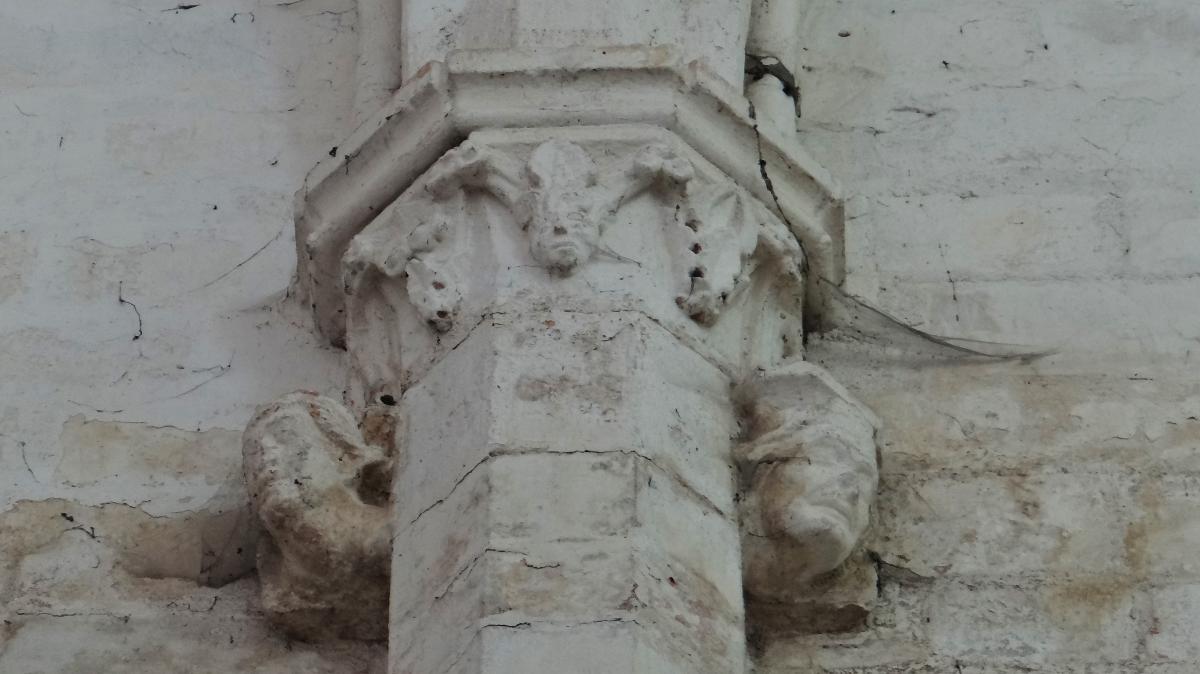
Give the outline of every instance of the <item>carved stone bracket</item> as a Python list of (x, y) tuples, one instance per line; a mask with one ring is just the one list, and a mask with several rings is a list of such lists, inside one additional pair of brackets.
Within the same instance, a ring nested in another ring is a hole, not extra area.
[(312, 393), (297, 391), (259, 409), (244, 433), (244, 470), (254, 509), (266, 534), (259, 543), (258, 562), (264, 608), (271, 618), (299, 639), (338, 637), (371, 640), (385, 639), (387, 632), (387, 583), (390, 559), (390, 494), (394, 456), (395, 418), (390, 410), (372, 410), (363, 431), (342, 404)]
[(737, 393), (745, 417), (746, 439), (734, 449), (742, 487), (743, 577), (749, 623), (760, 631), (842, 629), (862, 619), (875, 590), (873, 575), (852, 564), (848, 570), (840, 568), (854, 552), (867, 527), (878, 484), (878, 449), (874, 437), (880, 421), (818, 365), (799, 361), (761, 373), (741, 385)]

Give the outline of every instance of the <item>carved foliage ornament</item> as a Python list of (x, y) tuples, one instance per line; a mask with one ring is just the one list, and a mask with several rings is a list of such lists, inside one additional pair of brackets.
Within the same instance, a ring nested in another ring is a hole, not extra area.
[(598, 255), (629, 261), (605, 246), (602, 235), (622, 206), (649, 191), (672, 209), (668, 224), (678, 307), (697, 322), (711, 326), (730, 297), (742, 288), (762, 259), (777, 262), (779, 273), (794, 277), (799, 288), (803, 255), (794, 237), (759, 202), (731, 184), (720, 185), (699, 176), (692, 163), (664, 144), (652, 144), (639, 150), (613, 170), (601, 171), (583, 146), (564, 140), (551, 140), (536, 146), (525, 162), (495, 148), (468, 141), (445, 155), (426, 175), (424, 189), (404, 198), (385, 216), (390, 222), (377, 222), (354, 239), (344, 259), (345, 293), (355, 295), (375, 275), (405, 279), (409, 300), (430, 329), (444, 333), (453, 326), (464, 295), (463, 233), (457, 230), (469, 226), (462, 203), (468, 190), (484, 190), (510, 211), (527, 238), (531, 259), (557, 277), (569, 276)]

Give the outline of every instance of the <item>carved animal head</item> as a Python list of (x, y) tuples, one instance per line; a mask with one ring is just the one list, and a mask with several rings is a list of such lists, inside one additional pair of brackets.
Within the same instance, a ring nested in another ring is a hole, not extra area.
[(406, 286), (410, 300), (421, 318), (436, 332), (447, 332), (452, 327), (462, 301), (461, 283), (453, 270), (450, 252), (447, 248), (451, 232), (450, 225), (439, 214), (439, 218), (417, 226), (409, 235), (410, 258), (405, 269), (407, 277)]

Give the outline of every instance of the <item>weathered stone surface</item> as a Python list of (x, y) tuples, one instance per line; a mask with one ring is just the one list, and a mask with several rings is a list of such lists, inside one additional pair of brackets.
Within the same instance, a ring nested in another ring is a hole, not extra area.
[[(920, 337), (899, 329), (872, 340), (843, 325), (838, 344), (810, 332), (805, 349), (883, 417), (880, 518), (865, 544), (876, 557), (881, 597), (859, 631), (800, 635), (772, 645), (757, 664), (759, 672), (1141, 674), (1193, 674), (1200, 669), (1190, 628), (1197, 513), (1197, 266), (1197, 15), (1189, 1), (969, 0), (954, 3), (772, 2), (769, 10), (800, 14), (749, 30), (752, 49), (799, 37), (792, 69), (804, 90), (797, 137), (814, 159), (790, 169), (778, 149), (786, 134), (767, 78), (751, 84), (766, 167), (788, 219), (811, 205), (779, 175), (802, 176), (819, 161), (846, 187), (846, 290), (924, 332), (1059, 351), (1035, 362), (967, 362), (909, 350)], [(451, 54), (413, 80), (428, 97), (389, 98), (401, 78), (398, 2), (203, 0), (197, 3), (6, 1), (0, 11), (0, 123), (5, 131), (0, 231), (0, 493), (6, 574), (0, 672), (359, 672), (383, 655), (380, 646), (289, 643), (268, 627), (250, 576), (254, 538), (238, 473), (238, 432), (256, 404), (306, 386), (338, 399), (344, 389), (342, 356), (310, 333), (307, 300), (283, 296), (292, 270), (290, 196), (316, 157), (326, 159), (309, 186), (328, 175), (359, 190), (347, 201), (364, 211), (393, 201), (367, 166), (403, 167), (414, 180), (445, 151), (482, 128), (639, 122), (671, 129), (761, 201), (769, 201), (744, 104), (712, 84), (740, 85), (736, 50), (718, 76), (670, 56), (672, 15), (637, 16), (636, 32), (661, 44), (618, 66), (569, 49), (531, 56)], [(656, 643), (627, 622), (584, 626), (486, 627), (454, 667), (626, 671), (651, 661)], [(601, 409), (616, 384), (544, 368), (522, 382), (525, 396), (555, 403), (521, 421), (525, 438), (564, 410)], [(408, 149), (377, 163), (346, 135), (354, 97), (369, 134), (425, 127)], [(513, 571), (516, 600), (561, 582), (523, 555), (497, 553), (494, 567)], [(558, 285), (619, 292), (622, 266), (597, 255)], [(646, 439), (649, 447), (695, 444), (685, 436), (713, 421), (687, 410)], [(566, 40), (551, 11), (492, 26), (528, 42), (539, 26)], [(474, 5), (433, 22), (495, 18)], [(517, 89), (529, 115), (495, 103)], [(596, 21), (590, 41), (630, 15)], [(677, 463), (669, 468), (698, 486), (700, 472)], [(324, 198), (316, 212), (337, 218), (340, 206)], [(371, 44), (393, 50), (394, 58), (374, 61)], [(634, 260), (641, 245), (611, 249)], [(455, 45), (427, 36), (435, 52)], [(426, 58), (403, 63), (415, 76)]]
[(866, 530), (878, 483), (878, 457), (874, 438), (880, 421), (819, 366), (803, 362), (783, 365), (756, 374), (739, 386), (737, 395), (745, 417), (745, 439), (733, 452), (739, 467), (744, 589), (752, 631), (761, 639), (778, 632), (840, 631), (861, 625), (875, 592), (875, 572), (862, 562), (833, 573), (846, 561)]
[(386, 603), (392, 528), (390, 514), (393, 463), (399, 447), (367, 445), (355, 419), (336, 401), (311, 393), (298, 391), (259, 409), (245, 431), (244, 444), (245, 477), (254, 513), (267, 534), (259, 544), (258, 569), (263, 588), (263, 604), (269, 616), (294, 635), (309, 640), (334, 637), (379, 640), (387, 636)]
[(507, 0), (482, 5), (461, 0), (404, 0), (401, 14), (403, 58), (406, 79), (430, 61), (444, 61), (448, 52), (464, 49), (489, 49), (540, 50), (569, 47), (610, 48), (631, 45), (663, 46), (681, 49), (688, 61), (699, 60), (716, 71), (731, 84), (741, 86), (742, 60), (750, 16), (750, 0), (702, 0), (682, 5), (664, 0), (618, 3), (599, 6), (580, 0)]

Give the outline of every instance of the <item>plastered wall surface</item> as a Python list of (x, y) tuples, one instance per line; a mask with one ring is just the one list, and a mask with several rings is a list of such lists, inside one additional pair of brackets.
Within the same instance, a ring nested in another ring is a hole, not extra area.
[[(868, 547), (878, 558), (882, 599), (862, 632), (788, 638), (761, 655), (761, 672), (1056, 672), (1185, 674), (1200, 670), (1194, 625), (1200, 616), (1200, 382), (1200, 201), (1200, 138), (1192, 129), (1200, 100), (1200, 8), (1183, 0), (893, 2), (848, 0), (814, 4), (804, 18), (802, 143), (847, 189), (847, 291), (922, 331), (1056, 351), (1032, 362), (970, 359), (874, 321), (861, 334), (848, 327), (809, 342), (809, 351), (883, 419), (881, 492)], [(379, 672), (383, 666), (378, 647), (289, 643), (263, 622), (252, 565), (254, 538), (240, 476), (240, 432), (255, 405), (301, 387), (339, 397), (345, 364), (313, 335), (306, 311), (285, 294), (294, 266), (290, 197), (310, 166), (348, 132), (354, 78), (355, 16), (352, 0), (150, 2), (6, 0), (0, 9), (0, 461), (0, 672)]]
[(1031, 362), (971, 361), (897, 331), (866, 339), (848, 329), (809, 344), (811, 356), (827, 366), (884, 419), (882, 477), (877, 523), (867, 547), (878, 556), (883, 600), (863, 632), (797, 638), (766, 655), (765, 672), (1059, 672), (1179, 674), (1200, 671), (1195, 625), (1200, 617), (1200, 502), (1197, 498), (1200, 439), (1200, 139), (1192, 128), (1200, 100), (1200, 9), (1191, 2), (1024, 1), (894, 3), (852, 0), (813, 7), (800, 30), (805, 40), (803, 144), (847, 186), (848, 291), (913, 326), (935, 334), (1020, 344), (1057, 353)]
[(7, 674), (129, 672), (366, 672), (378, 662), (375, 648), (289, 644), (262, 621), (253, 569), (254, 539), (241, 480), (240, 431), (256, 405), (295, 388), (314, 388), (340, 396), (341, 355), (319, 345), (285, 293), (295, 264), (291, 220), (292, 194), (316, 159), (345, 134), (353, 91), (356, 17), (352, 0), (150, 2), (146, 0), (10, 0), (0, 5), (0, 340), (0, 672)]

